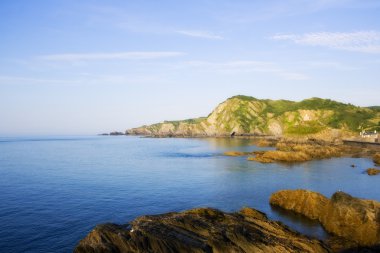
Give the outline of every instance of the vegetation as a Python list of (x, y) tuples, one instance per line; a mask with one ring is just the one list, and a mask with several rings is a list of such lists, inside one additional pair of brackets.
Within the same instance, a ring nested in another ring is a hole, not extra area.
[[(177, 131), (186, 131), (186, 133), (202, 134), (209, 133), (217, 135), (228, 135), (234, 132), (238, 134), (251, 134), (255, 133), (268, 134), (273, 134), (273, 131), (277, 131), (277, 134), (294, 135), (313, 135), (329, 129), (340, 129), (348, 132), (357, 133), (363, 130), (373, 131), (376, 130), (380, 131), (380, 106), (366, 107), (360, 107), (335, 101), (328, 99), (312, 98), (297, 102), (286, 100), (273, 100), (265, 99), (261, 100), (250, 96), (239, 95), (230, 98), (218, 105), (216, 109), (206, 117), (176, 121), (168, 121), (162, 122), (173, 126), (164, 128), (162, 123), (156, 124), (141, 128), (153, 133), (160, 133), (171, 130), (170, 134)], [(180, 123), (184, 126), (179, 128)]]

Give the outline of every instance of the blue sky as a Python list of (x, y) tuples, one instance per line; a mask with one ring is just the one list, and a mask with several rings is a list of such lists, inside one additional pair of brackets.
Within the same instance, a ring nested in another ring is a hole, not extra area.
[(231, 96), (241, 94), (262, 98), (300, 100), (311, 97), (329, 98), (362, 106), (380, 105), (380, 0), (314, 0), (261, 1), (235, 0), (155, 1), (33, 0), (1, 0), (0, 8), (0, 135), (35, 134), (93, 134), (129, 128), (162, 121), (205, 116), (219, 103)]

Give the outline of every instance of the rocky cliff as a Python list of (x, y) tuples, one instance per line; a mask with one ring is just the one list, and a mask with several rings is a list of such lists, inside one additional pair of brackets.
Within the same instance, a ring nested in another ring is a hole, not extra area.
[(258, 99), (246, 96), (234, 96), (221, 103), (210, 113), (208, 117), (178, 121), (167, 121), (160, 123), (126, 130), (126, 134), (169, 136), (228, 136), (234, 133), (237, 135), (259, 135), (294, 136), (305, 135), (323, 139), (339, 138), (343, 135), (349, 136), (361, 129), (374, 130), (380, 130), (380, 111), (374, 109), (354, 106), (350, 104), (346, 104), (326, 99), (314, 98), (304, 100), (299, 102), (295, 102), (286, 100), (278, 100)]
[(297, 252), (324, 253), (329, 251), (326, 245), (317, 240), (308, 238), (291, 230), (280, 223), (268, 220), (265, 214), (250, 208), (245, 208), (236, 213), (226, 213), (210, 208), (200, 208), (178, 213), (172, 213), (150, 216), (143, 216), (126, 225), (109, 224), (97, 226), (86, 238), (82, 240), (76, 248), (74, 253), (121, 252), (153, 252), (157, 253), (176, 252), (211, 252), (215, 253), (230, 252), (255, 252), (260, 253), (267, 252), (276, 253)]
[(355, 242), (361, 246), (375, 246), (380, 247), (380, 203), (376, 201), (359, 199), (342, 192), (337, 192), (329, 199), (318, 193), (305, 190), (282, 190), (271, 195), (270, 202), (273, 205), (302, 214), (310, 218), (319, 220), (325, 229), (329, 232)]

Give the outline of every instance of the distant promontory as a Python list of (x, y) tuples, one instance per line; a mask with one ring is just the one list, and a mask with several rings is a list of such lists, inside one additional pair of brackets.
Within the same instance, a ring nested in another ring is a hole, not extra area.
[(297, 102), (286, 100), (280, 100), (258, 99), (253, 97), (238, 95), (230, 98), (220, 104), (206, 117), (176, 121), (166, 121), (156, 124), (143, 126), (126, 130), (126, 134), (133, 135), (143, 135), (169, 137), (204, 137), (227, 136), (261, 136), (265, 135), (291, 137), (294, 136), (306, 136), (321, 139), (332, 139), (356, 136), (362, 131), (377, 132), (380, 130), (380, 110), (378, 106), (368, 107), (361, 107), (350, 104), (346, 104), (328, 99), (314, 98), (307, 99)]

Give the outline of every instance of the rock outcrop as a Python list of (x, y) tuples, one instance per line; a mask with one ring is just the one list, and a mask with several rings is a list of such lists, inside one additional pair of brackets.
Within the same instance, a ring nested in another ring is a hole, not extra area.
[(276, 144), (276, 150), (263, 151), (257, 152), (252, 152), (248, 160), (253, 161), (264, 163), (279, 162), (289, 163), (292, 162), (302, 162), (314, 160), (319, 159), (324, 159), (336, 157), (347, 156), (351, 156), (364, 157), (371, 156), (374, 151), (370, 149), (367, 149), (359, 147), (344, 145), (337, 145), (329, 143), (319, 144), (313, 144), (312, 142), (298, 143), (287, 142), (282, 140)]
[(364, 246), (369, 246), (377, 244), (380, 244), (380, 203), (376, 201), (359, 199), (342, 192), (334, 193), (325, 210), (320, 217), (319, 220), (326, 230), (334, 234), (354, 241)]
[(311, 239), (291, 230), (280, 223), (268, 220), (265, 214), (250, 208), (245, 208), (236, 213), (225, 213), (215, 209), (207, 208), (201, 208), (178, 213), (139, 217), (128, 225), (107, 224), (98, 226), (92, 231), (79, 243), (74, 252), (78, 253), (117, 252), (153, 252), (157, 253), (176, 252), (211, 252), (215, 253), (222, 252), (271, 252), (275, 253), (296, 252), (324, 253), (329, 251), (325, 244), (315, 239)]
[(380, 153), (378, 153), (374, 155), (373, 158), (374, 163), (380, 166)]
[(302, 214), (307, 217), (311, 219), (319, 219), (325, 211), (327, 206), (330, 200), (323, 195), (319, 193), (306, 190), (281, 190), (271, 195), (270, 200), (270, 204), (275, 206), (279, 206), (287, 210), (290, 210)]
[(375, 246), (380, 244), (380, 203), (376, 201), (359, 199), (342, 192), (337, 192), (329, 199), (318, 193), (305, 190), (287, 190), (273, 193), (269, 201), (273, 205), (297, 212), (313, 219), (318, 219), (322, 225), (328, 232), (354, 242), (361, 246)]
[(366, 170), (366, 173), (371, 176), (380, 174), (380, 169), (372, 168), (370, 168)]

